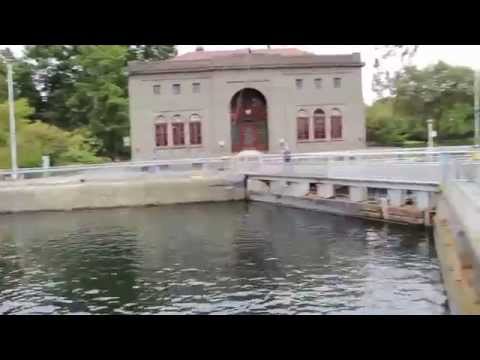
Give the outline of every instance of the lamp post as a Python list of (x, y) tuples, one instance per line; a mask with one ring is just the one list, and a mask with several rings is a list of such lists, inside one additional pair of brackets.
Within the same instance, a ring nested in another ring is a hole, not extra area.
[(474, 76), (474, 143), (476, 148), (480, 148), (480, 91), (480, 70), (476, 70)]
[(0, 57), (4, 59), (6, 63), (7, 71), (8, 94), (9, 110), (9, 119), (10, 141), (11, 164), (12, 172), (12, 178), (17, 180), (17, 173), (18, 169), (17, 160), (16, 130), (14, 101), (13, 84), (13, 72), (12, 67), (14, 59), (13, 55), (9, 48), (0, 50)]

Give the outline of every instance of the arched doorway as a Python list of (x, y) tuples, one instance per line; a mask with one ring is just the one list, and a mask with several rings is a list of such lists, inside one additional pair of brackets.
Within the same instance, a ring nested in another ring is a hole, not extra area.
[(231, 105), (232, 152), (236, 153), (245, 150), (250, 150), (267, 151), (268, 147), (267, 104), (265, 96), (257, 90), (250, 88), (244, 88), (238, 92), (232, 97), (230, 107)]

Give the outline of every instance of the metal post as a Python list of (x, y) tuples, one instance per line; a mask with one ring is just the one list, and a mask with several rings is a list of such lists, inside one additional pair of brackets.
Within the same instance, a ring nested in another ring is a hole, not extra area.
[(13, 89), (13, 76), (12, 63), (7, 60), (7, 68), (8, 76), (7, 74), (8, 90), (9, 112), (10, 141), (11, 158), (12, 178), (17, 180), (17, 173), (18, 169), (17, 160), (16, 130), (15, 115), (14, 96)]
[(50, 166), (50, 157), (48, 156), (42, 156), (42, 167), (44, 171), (42, 175), (43, 177), (47, 177), (49, 175), (47, 171)]
[(428, 135), (428, 148), (433, 148), (434, 145), (433, 140), (433, 121), (432, 119), (428, 119), (427, 121)]
[(476, 148), (480, 147), (480, 70), (476, 70), (478, 71), (475, 71), (474, 80), (474, 118), (475, 116), (474, 123), (474, 143)]

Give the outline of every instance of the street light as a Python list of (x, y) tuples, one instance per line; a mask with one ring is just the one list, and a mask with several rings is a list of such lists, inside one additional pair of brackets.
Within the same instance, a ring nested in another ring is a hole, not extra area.
[(7, 69), (8, 96), (9, 106), (9, 118), (10, 140), (12, 178), (17, 180), (17, 172), (18, 168), (17, 163), (17, 153), (16, 138), (15, 109), (14, 104), (13, 81), (13, 73), (12, 66), (15, 59), (9, 48), (0, 50), (0, 58), (3, 58), (6, 63)]
[(476, 70), (474, 76), (474, 143), (476, 148), (480, 147), (480, 98), (479, 100), (480, 94), (480, 70)]

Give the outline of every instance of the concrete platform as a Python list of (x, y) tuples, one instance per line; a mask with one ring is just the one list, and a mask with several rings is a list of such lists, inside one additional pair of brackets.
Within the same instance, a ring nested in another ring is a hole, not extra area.
[(208, 176), (196, 175), (185, 178), (168, 178), (156, 176), (151, 174), (126, 179), (75, 177), (40, 179), (19, 181), (8, 184), (4, 183), (0, 187), (0, 213), (11, 213), (33, 211), (66, 211), (70, 210), (144, 206), (199, 202), (241, 200), (245, 198), (243, 183), (237, 179), (224, 176)]
[(447, 294), (452, 312), (458, 314), (480, 314), (480, 185), (472, 182), (455, 181), (443, 187), (443, 193), (438, 205), (434, 226), (435, 242)]

